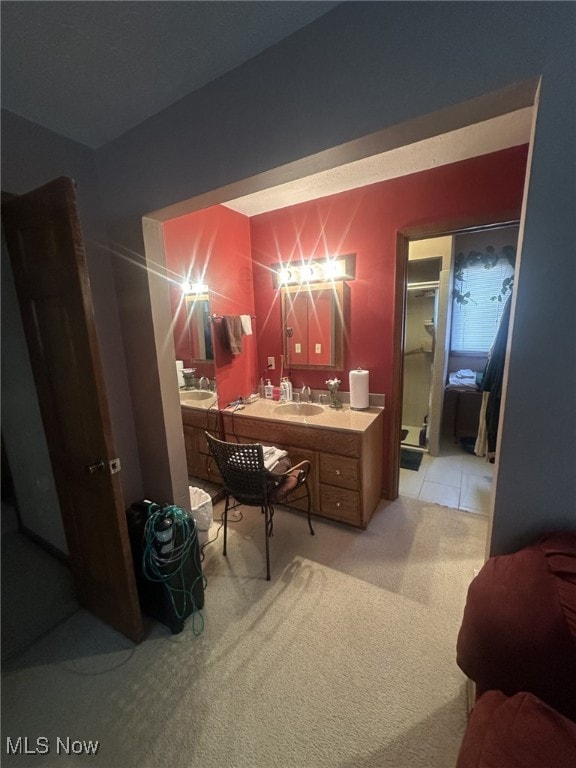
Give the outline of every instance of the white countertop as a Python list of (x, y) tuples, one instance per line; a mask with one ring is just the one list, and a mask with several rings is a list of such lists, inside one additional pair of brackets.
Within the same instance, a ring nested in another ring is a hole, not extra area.
[[(282, 412), (282, 403), (265, 399), (260, 399), (252, 403), (246, 404), (241, 408), (229, 408), (223, 409), (222, 414), (233, 414), (235, 419), (248, 418), (246, 417), (279, 422), (286, 422), (332, 429), (347, 430), (362, 432), (366, 430), (384, 409), (380, 407), (373, 406), (361, 411), (352, 409), (345, 403), (341, 409), (334, 409), (327, 406), (321, 406), (322, 412), (316, 415), (303, 415)], [(296, 407), (295, 403), (291, 404)]]

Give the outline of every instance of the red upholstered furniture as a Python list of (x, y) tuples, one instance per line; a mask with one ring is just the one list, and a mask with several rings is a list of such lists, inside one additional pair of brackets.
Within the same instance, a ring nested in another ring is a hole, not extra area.
[[(477, 701), (472, 713), (462, 748), (466, 761), (458, 764), (458, 768), (473, 766), (493, 766), (499, 768), (511, 766), (550, 768), (561, 764), (554, 761), (532, 762), (497, 761), (493, 762), (469, 762), (471, 744), (479, 745), (474, 730), (485, 731), (482, 746), (496, 739), (510, 740), (512, 732), (502, 726), (501, 719), (518, 707), (511, 729), (530, 721), (530, 739), (538, 740), (540, 734), (543, 744), (557, 732), (550, 724), (563, 723), (558, 739), (572, 739), (576, 750), (576, 613), (576, 532), (542, 535), (534, 544), (515, 553), (490, 558), (470, 585), (462, 623), (457, 642), (457, 662), (465, 674), (476, 683)], [(554, 714), (572, 723), (573, 729), (555, 718)], [(532, 697), (516, 698), (518, 693), (530, 693)], [(481, 694), (491, 691), (487, 699)], [(494, 691), (501, 692), (496, 699)]]
[(456, 768), (574, 768), (576, 764), (576, 724), (563, 716), (530, 693), (518, 693), (509, 698), (499, 691), (489, 691), (481, 696), (474, 707), (460, 750)]

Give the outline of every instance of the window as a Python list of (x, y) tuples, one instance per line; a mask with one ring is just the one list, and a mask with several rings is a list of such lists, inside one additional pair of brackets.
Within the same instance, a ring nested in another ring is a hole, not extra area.
[(466, 255), (459, 253), (455, 261), (455, 269), (450, 349), (453, 353), (483, 354), (489, 351), (495, 338), (502, 312), (513, 287), (515, 250), (514, 246), (505, 246), (499, 253), (491, 245), (482, 252), (472, 251)]

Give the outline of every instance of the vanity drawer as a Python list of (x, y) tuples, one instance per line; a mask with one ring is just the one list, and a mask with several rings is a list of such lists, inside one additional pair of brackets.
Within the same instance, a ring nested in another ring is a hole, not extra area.
[(320, 484), (320, 511), (322, 515), (332, 519), (350, 523), (357, 526), (361, 524), (361, 512), (360, 495), (358, 492), (333, 486)]
[(322, 453), (320, 455), (320, 482), (349, 489), (356, 490), (360, 489), (360, 483), (359, 462), (357, 459)]

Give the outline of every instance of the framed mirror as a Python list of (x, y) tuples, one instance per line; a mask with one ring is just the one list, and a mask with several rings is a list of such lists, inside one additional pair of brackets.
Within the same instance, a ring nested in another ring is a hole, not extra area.
[(345, 308), (349, 288), (341, 281), (335, 282), (287, 286), (281, 288), (282, 325), (284, 337), (284, 354), (287, 368), (295, 369), (331, 369), (342, 370), (344, 366), (344, 332), (346, 312)]
[(189, 353), (187, 357), (193, 363), (214, 362), (214, 357), (209, 295), (205, 294), (190, 294), (185, 296), (186, 332)]

